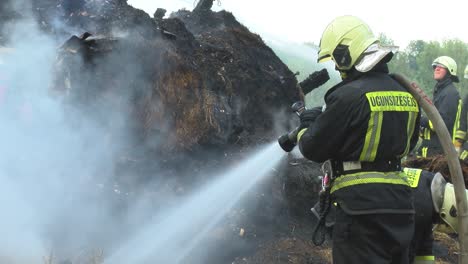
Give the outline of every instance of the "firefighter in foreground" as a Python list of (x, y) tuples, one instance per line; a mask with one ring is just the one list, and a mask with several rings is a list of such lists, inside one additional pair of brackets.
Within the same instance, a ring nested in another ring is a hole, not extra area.
[[(446, 56), (442, 56), (435, 59), (432, 64), (433, 70), (433, 77), (437, 82), (433, 91), (433, 102), (440, 114), (451, 136), (455, 146), (455, 148), (459, 150), (461, 146), (455, 140), (457, 136), (456, 133), (460, 125), (461, 99), (458, 91), (453, 83), (459, 81), (457, 75), (457, 63), (450, 57)], [(424, 157), (428, 157), (444, 153), (438, 137), (434, 130), (431, 122), (426, 118), (422, 118), (421, 123), (422, 138), (423, 140), (417, 155)]]
[(333, 263), (409, 263), (409, 250), (414, 228), (414, 213), (412, 191), (401, 168), (400, 159), (408, 154), (417, 143), (420, 117), (419, 106), (414, 98), (388, 74), (387, 62), (391, 60), (395, 49), (391, 47), (382, 47), (367, 25), (357, 17), (343, 16), (335, 19), (328, 25), (323, 34), (319, 45), (318, 62), (332, 60), (342, 76), (343, 81), (329, 90), (325, 96), (325, 105), (321, 113), (307, 110), (302, 113), (298, 141), (299, 148), (305, 157), (316, 162), (325, 162), (324, 167), (329, 181), (324, 182), (333, 202), (337, 204), (336, 211), (336, 222), (333, 232)]
[[(460, 159), (466, 161), (464, 160), (468, 160), (468, 147), (466, 143), (468, 127), (468, 94), (463, 98), (462, 108), (460, 116), (460, 125), (458, 129), (455, 134), (455, 142), (454, 140), (455, 147), (460, 155)], [(464, 73), (464, 78), (468, 80), (468, 65), (466, 65)]]

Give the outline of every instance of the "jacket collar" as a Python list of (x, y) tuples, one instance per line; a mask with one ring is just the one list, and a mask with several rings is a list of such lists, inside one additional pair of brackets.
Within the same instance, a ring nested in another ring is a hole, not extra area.
[(445, 77), (441, 80), (437, 81), (436, 85), (435, 86), (435, 92), (436, 92), (448, 86), (453, 83), (452, 79), (451, 78), (446, 76), (447, 77)]
[(328, 95), (340, 87), (350, 82), (358, 79), (365, 75), (367, 75), (371, 73), (381, 73), (388, 74), (389, 72), (388, 66), (386, 62), (382, 62), (378, 64), (375, 67), (369, 71), (365, 73), (360, 72), (358, 71), (353, 68), (350, 70), (346, 72), (346, 78), (345, 78), (340, 82), (328, 90), (324, 97), (326, 98)]

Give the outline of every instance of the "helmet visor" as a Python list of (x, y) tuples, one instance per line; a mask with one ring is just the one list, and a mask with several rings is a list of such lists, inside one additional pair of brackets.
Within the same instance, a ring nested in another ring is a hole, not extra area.
[(432, 63), (432, 67), (434, 71), (436, 69), (434, 68), (440, 67), (446, 69), (448, 68), (444, 65), (440, 63)]

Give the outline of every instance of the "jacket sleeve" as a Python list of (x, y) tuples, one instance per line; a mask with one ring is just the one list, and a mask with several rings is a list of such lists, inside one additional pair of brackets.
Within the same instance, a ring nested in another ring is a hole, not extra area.
[(322, 162), (332, 157), (332, 154), (337, 152), (342, 145), (346, 136), (347, 130), (346, 128), (350, 119), (350, 100), (345, 98), (344, 96), (338, 97), (333, 93), (327, 97), (326, 103), (326, 107), (322, 114), (318, 116), (315, 122), (311, 123), (307, 129), (300, 136), (298, 143), (300, 150), (304, 157), (316, 162)]

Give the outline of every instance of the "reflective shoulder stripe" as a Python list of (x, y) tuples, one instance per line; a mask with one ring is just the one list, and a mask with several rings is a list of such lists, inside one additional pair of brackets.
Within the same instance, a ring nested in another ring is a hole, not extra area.
[(422, 169), (410, 168), (404, 168), (403, 170), (407, 177), (407, 181), (410, 186), (410, 187), (415, 188), (417, 187), (419, 182), (420, 176), (422, 172)]
[(458, 104), (456, 116), (452, 133), (452, 140), (455, 141), (457, 134), (458, 129), (459, 131), (460, 125), (460, 119), (462, 107), (462, 101), (463, 100), (459, 99)]
[(408, 183), (406, 179), (406, 174), (403, 172), (359, 172), (361, 173), (348, 174), (342, 175), (334, 180), (332, 184), (331, 193), (343, 188), (356, 185), (375, 183), (395, 184), (400, 185), (404, 185), (408, 186)]
[(378, 146), (380, 141), (381, 129), (383, 121), (383, 112), (371, 112), (370, 116), (367, 130), (364, 144), (359, 160), (362, 161), (374, 161), (377, 153)]
[(429, 128), (425, 128), (424, 131), (424, 139), (429, 140), (431, 139), (431, 130)]
[(463, 151), (460, 155), (460, 159), (463, 160), (465, 160), (468, 156), (468, 151), (464, 150)]
[(414, 112), (408, 112), (407, 134), (407, 139), (406, 146), (404, 152), (399, 156), (402, 157), (408, 155), (410, 148), (411, 143), (411, 139), (413, 135), (415, 127), (416, 121), (416, 120), (418, 113)]
[(455, 134), (455, 137), (453, 138), (458, 139), (465, 140), (466, 134), (466, 132), (465, 131), (457, 130)]
[(415, 256), (415, 258), (413, 264), (434, 264), (435, 262), (435, 257), (433, 256)]
[(429, 127), (430, 130), (434, 131), (434, 129), (433, 124), (431, 120), (428, 121)]
[(423, 147), (422, 149), (422, 153), (421, 153), (423, 158), (426, 158), (427, 156), (428, 151), (428, 147)]
[(305, 129), (300, 130), (297, 136), (297, 142), (299, 142), (303, 134), (306, 132), (307, 128), (303, 128)]
[(379, 91), (377, 92), (370, 92), (365, 94), (367, 98), (372, 112), (381, 111), (396, 111), (419, 112), (419, 108), (417, 102), (411, 94), (407, 92), (399, 91)]

